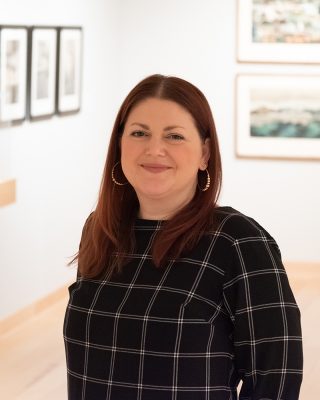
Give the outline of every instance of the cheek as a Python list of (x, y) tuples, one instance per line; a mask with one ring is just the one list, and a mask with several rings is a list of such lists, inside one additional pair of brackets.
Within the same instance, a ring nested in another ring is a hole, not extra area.
[(121, 144), (121, 162), (123, 171), (127, 174), (131, 174), (134, 173), (134, 168), (139, 158), (140, 151), (134, 143), (131, 143), (125, 140), (123, 140)]
[(184, 163), (191, 169), (197, 169), (201, 163), (202, 156), (201, 152), (197, 147), (193, 147), (183, 154), (181, 154), (181, 160), (182, 158), (184, 159)]
[(132, 156), (134, 152), (134, 148), (131, 144), (131, 147), (130, 145), (126, 139), (123, 139), (121, 143), (121, 158), (124, 162), (132, 157)]
[(138, 155), (141, 153), (142, 149), (141, 143), (138, 143), (133, 140), (131, 140), (127, 138), (123, 138), (121, 142), (121, 154), (125, 156), (126, 157), (133, 158), (133, 157)]

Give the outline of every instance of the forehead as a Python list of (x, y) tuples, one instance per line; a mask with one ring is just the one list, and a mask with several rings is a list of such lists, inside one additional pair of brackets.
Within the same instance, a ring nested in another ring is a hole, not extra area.
[(146, 123), (157, 122), (165, 124), (182, 124), (182, 123), (189, 127), (191, 125), (195, 128), (194, 120), (191, 114), (183, 107), (179, 104), (171, 100), (154, 98), (148, 98), (138, 103), (133, 107), (128, 116), (126, 124), (130, 124), (136, 122), (141, 122)]

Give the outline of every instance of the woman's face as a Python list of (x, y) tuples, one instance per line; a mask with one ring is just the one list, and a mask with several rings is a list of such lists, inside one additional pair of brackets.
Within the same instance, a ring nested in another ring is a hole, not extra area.
[(197, 184), (197, 174), (199, 169), (205, 170), (209, 157), (209, 139), (204, 143), (200, 136), (190, 113), (181, 106), (173, 101), (155, 98), (148, 98), (135, 106), (130, 113), (126, 122), (121, 140), (121, 159), (122, 169), (127, 179), (136, 191), (139, 201), (156, 200), (172, 203), (173, 208), (178, 198), (181, 202), (186, 203), (191, 200), (195, 192)]

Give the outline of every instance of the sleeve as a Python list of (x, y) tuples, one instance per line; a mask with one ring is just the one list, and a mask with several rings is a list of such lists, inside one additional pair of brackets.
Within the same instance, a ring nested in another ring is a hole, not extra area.
[(302, 377), (302, 367), (303, 363), (300, 318), (300, 313), (290, 287), (284, 267), (282, 263), (280, 251), (275, 241), (264, 229), (253, 235), (245, 235), (241, 239), (235, 240), (232, 246), (232, 260), (231, 271), (224, 285), (224, 301), (234, 326), (234, 340), (235, 362), (238, 374), (242, 381), (239, 400), (298, 400)]

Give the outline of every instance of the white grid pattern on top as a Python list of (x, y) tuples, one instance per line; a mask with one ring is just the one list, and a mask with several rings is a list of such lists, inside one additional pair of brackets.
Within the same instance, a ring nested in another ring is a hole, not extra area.
[(150, 253), (155, 236), (162, 227), (162, 222), (138, 220), (135, 225), (136, 248), (131, 260), (120, 275), (111, 275), (107, 270), (104, 279), (78, 279), (70, 288), (70, 298), (65, 317), (64, 332), (68, 373), (69, 400), (236, 400), (239, 380), (243, 381), (239, 399), (244, 400), (298, 400), (302, 374), (302, 347), (299, 311), (289, 285), (277, 243), (256, 221), (229, 207), (221, 207), (216, 210), (220, 225), (211, 232), (207, 232), (193, 250), (178, 260), (171, 260), (166, 268), (158, 269), (153, 265)]

